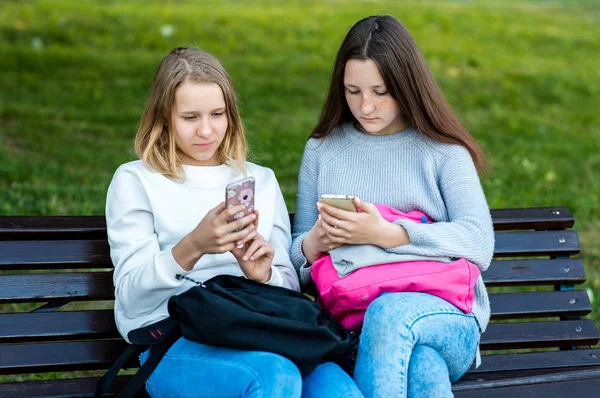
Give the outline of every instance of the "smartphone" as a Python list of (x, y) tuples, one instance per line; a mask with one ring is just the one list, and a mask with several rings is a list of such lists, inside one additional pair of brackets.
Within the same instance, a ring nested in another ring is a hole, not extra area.
[(252, 213), (255, 208), (255, 177), (249, 177), (244, 179), (230, 183), (226, 186), (225, 199), (226, 208), (228, 208), (239, 205), (243, 205), (245, 206), (244, 210), (234, 215), (228, 222), (234, 221)]
[(342, 195), (324, 194), (319, 197), (321, 202), (334, 207), (344, 210), (354, 212), (358, 212), (353, 202), (355, 196), (349, 195)]

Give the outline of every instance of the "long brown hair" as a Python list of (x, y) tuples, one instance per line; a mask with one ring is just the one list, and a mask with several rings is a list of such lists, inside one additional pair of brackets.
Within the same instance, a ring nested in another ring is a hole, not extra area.
[(144, 111), (139, 124), (135, 140), (135, 149), (138, 156), (145, 164), (169, 178), (176, 180), (184, 180), (181, 155), (176, 145), (173, 133), (171, 131), (171, 111), (175, 101), (175, 93), (179, 86), (185, 82), (200, 83), (215, 83), (221, 88), (225, 101), (228, 120), (228, 128), (224, 138), (217, 150), (217, 155), (221, 164), (229, 161), (242, 170), (245, 170), (245, 164), (247, 148), (244, 130), (238, 110), (236, 97), (231, 79), (223, 67), (215, 57), (204, 51), (193, 48), (176, 48), (162, 60), (156, 73), (151, 91)]
[(392, 16), (372, 16), (361, 20), (352, 27), (346, 36), (337, 54), (328, 92), (319, 120), (310, 137), (324, 138), (342, 123), (355, 120), (347, 104), (344, 93), (344, 72), (347, 61), (351, 59), (372, 60), (378, 67), (389, 93), (400, 104), (406, 122), (431, 139), (441, 142), (462, 145), (469, 151), (477, 169), (484, 170), (486, 166), (485, 156), (479, 144), (460, 122), (444, 96), (415, 41), (405, 26)]

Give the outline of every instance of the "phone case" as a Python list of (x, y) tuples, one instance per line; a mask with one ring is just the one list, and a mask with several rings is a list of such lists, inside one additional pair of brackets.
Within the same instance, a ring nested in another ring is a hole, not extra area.
[(344, 210), (354, 212), (358, 212), (353, 202), (353, 197), (350, 196), (346, 197), (338, 196), (340, 197), (327, 197), (321, 196), (320, 201), (328, 205)]
[(245, 206), (244, 210), (234, 215), (234, 217), (228, 221), (232, 221), (241, 218), (253, 212), (254, 211), (255, 187), (255, 181), (254, 177), (249, 177), (229, 184), (226, 188), (226, 196), (225, 203), (227, 208), (241, 204)]

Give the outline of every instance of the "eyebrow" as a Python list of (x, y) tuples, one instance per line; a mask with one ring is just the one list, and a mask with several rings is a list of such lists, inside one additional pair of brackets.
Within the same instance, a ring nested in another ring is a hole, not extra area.
[[(375, 88), (373, 89), (379, 88), (383, 88), (386, 86), (383, 84), (378, 84), (380, 85), (371, 86), (371, 88)], [(344, 86), (348, 88), (349, 87), (354, 88), (358, 88), (360, 87), (350, 84), (344, 84)]]
[[(178, 113), (185, 114), (199, 114), (202, 113), (194, 110), (193, 110), (185, 110)], [(221, 108), (216, 108), (209, 111), (209, 113), (217, 112), (219, 111), (224, 112), (226, 109), (226, 107), (219, 107)]]

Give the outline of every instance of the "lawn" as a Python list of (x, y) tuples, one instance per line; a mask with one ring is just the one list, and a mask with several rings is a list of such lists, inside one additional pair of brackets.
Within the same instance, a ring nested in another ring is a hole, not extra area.
[(300, 1), (296, 2), (190, 1), (2, 1), (0, 5), (0, 215), (68, 214), (73, 215), (103, 214), (106, 190), (116, 166), (133, 158), (132, 149), (133, 136), (159, 60), (176, 46), (198, 46), (218, 56), (230, 73), (241, 101), (241, 112), (250, 137), (253, 160), (275, 169), (290, 211), (294, 211), (297, 174), (304, 143), (316, 121), (323, 99), (335, 53), (347, 29), (361, 17), (373, 14), (391, 14), (403, 21), (417, 40), (445, 94), (461, 119), (486, 149), (492, 169), (482, 180), (489, 203), (492, 208), (565, 205), (575, 214), (589, 279), (587, 285), (595, 295), (596, 322), (600, 325), (600, 66), (600, 6), (598, 2), (446, 1), (419, 2), (375, 1)]

